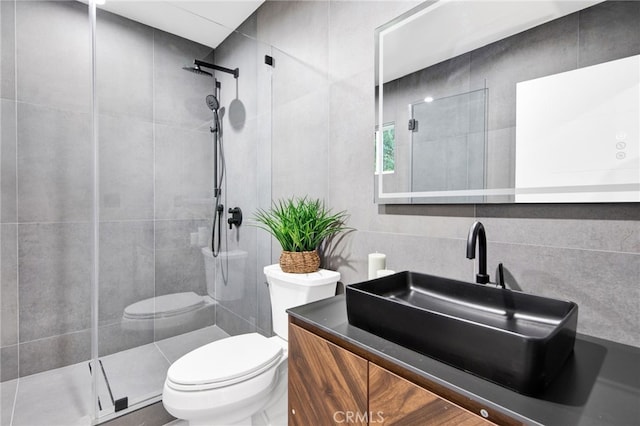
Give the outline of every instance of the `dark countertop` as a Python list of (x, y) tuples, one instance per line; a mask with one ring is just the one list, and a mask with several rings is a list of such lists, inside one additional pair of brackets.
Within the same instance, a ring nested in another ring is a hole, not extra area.
[(561, 373), (540, 397), (525, 396), (403, 347), (348, 324), (344, 294), (291, 309), (287, 311), (294, 318), (423, 377), (480, 403), (488, 409), (496, 410), (527, 424), (534, 424), (566, 426), (581, 425), (640, 425), (640, 348), (629, 346), (585, 335), (577, 335), (573, 356), (568, 360)]

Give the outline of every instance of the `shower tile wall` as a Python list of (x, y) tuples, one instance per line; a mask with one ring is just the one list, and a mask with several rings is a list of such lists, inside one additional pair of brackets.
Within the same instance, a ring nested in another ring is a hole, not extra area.
[[(350, 284), (366, 279), (366, 254), (373, 251), (388, 253), (387, 266), (395, 270), (408, 269), (468, 280), (474, 278), (474, 263), (464, 257), (468, 228), (476, 218), (484, 222), (488, 235), (488, 260), (492, 277), (498, 261), (502, 261), (511, 276), (508, 281), (528, 292), (554, 297), (568, 297), (580, 305), (579, 332), (640, 347), (638, 301), (640, 297), (640, 230), (637, 204), (568, 205), (379, 206), (373, 203), (373, 184), (372, 137), (375, 124), (374, 99), (374, 29), (415, 5), (410, 2), (345, 1), (298, 2), (266, 2), (258, 11), (258, 35), (292, 57), (277, 63), (274, 72), (273, 163), (274, 197), (295, 194), (325, 197), (333, 209), (347, 209), (351, 216), (349, 224), (357, 230), (344, 239), (326, 265), (341, 271), (343, 283)], [(640, 2), (623, 2), (599, 4), (598, 17), (593, 10), (581, 12), (579, 30), (574, 26), (574, 41), (579, 38), (578, 51), (572, 50), (582, 66), (601, 61), (602, 57), (616, 57), (621, 51), (640, 44), (638, 26), (624, 29), (622, 23), (630, 19), (640, 21)], [(298, 82), (283, 77), (297, 67), (313, 74), (327, 77), (320, 87), (307, 88), (311, 93), (325, 93), (314, 102), (298, 102), (298, 108), (289, 109), (293, 114), (278, 114), (279, 100), (294, 102), (295, 96), (287, 96), (287, 85), (295, 86)], [(308, 172), (301, 169), (311, 156), (317, 160)], [(496, 137), (508, 136), (509, 131), (496, 130)], [(549, 44), (543, 34), (538, 34), (541, 45)], [(519, 65), (517, 52), (513, 52), (514, 67)], [(273, 252), (275, 261), (281, 248), (275, 246)], [(628, 42), (618, 43), (621, 32)], [(567, 28), (556, 28), (555, 32), (564, 32)]]
[[(0, 5), (1, 55), (1, 194), (1, 276), (0, 379), (4, 381), (88, 359), (90, 352), (90, 283), (91, 277), (92, 153), (90, 118), (90, 78), (91, 62), (87, 6), (77, 1), (1, 1)], [(213, 53), (209, 48), (99, 10), (97, 29), (100, 168), (100, 351), (102, 355), (154, 341), (154, 329), (128, 331), (119, 326), (124, 308), (138, 300), (178, 291), (192, 291), (205, 295), (204, 267), (199, 247), (191, 247), (190, 234), (203, 227), (210, 229), (211, 205), (211, 137), (208, 130), (211, 116), (203, 97), (213, 89), (212, 79), (184, 72), (180, 67)], [(180, 332), (215, 323), (213, 312)]]

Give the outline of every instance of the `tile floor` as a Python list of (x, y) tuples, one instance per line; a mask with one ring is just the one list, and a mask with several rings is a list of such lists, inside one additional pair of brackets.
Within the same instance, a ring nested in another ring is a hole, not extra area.
[[(87, 361), (69, 366), (0, 383), (0, 426), (89, 426), (91, 422), (91, 377)], [(129, 406), (159, 399), (167, 370), (170, 364), (186, 353), (202, 345), (229, 336), (217, 326), (211, 326), (199, 330), (114, 354), (101, 358), (115, 400), (127, 396), (129, 400)], [(101, 419), (112, 418), (114, 410), (105, 384), (103, 380), (99, 384), (100, 401), (103, 405), (100, 413)]]

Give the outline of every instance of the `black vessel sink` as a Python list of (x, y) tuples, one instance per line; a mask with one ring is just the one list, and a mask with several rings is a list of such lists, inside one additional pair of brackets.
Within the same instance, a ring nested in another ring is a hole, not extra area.
[(413, 272), (403, 272), (345, 287), (348, 323), (391, 341), (444, 362), (521, 393), (531, 395), (539, 393), (554, 379), (573, 350), (577, 323), (578, 307), (575, 303)]

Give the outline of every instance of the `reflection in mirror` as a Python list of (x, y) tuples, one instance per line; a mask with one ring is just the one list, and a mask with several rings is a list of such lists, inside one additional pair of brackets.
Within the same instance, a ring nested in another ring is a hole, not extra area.
[[(381, 149), (377, 145), (375, 146), (376, 152), (375, 158), (376, 160), (376, 164), (375, 168), (376, 174), (387, 173), (393, 173), (395, 169), (395, 123), (391, 122), (392, 123), (385, 123), (382, 128), (382, 133), (380, 137)], [(376, 142), (378, 139), (379, 128), (376, 133)], [(377, 154), (379, 149), (380, 149), (381, 155)]]
[[(632, 185), (640, 183), (640, 161), (638, 145), (639, 129), (637, 123), (640, 116), (640, 86), (638, 76), (640, 68), (640, 55), (630, 57), (524, 82), (517, 83), (516, 134), (516, 188), (540, 188), (539, 193), (516, 194), (516, 202), (549, 202), (569, 200), (579, 202), (608, 201), (640, 201), (640, 193)], [(554, 188), (579, 186), (583, 191), (566, 194), (555, 193)]]
[[(480, 189), (484, 188), (484, 153), (486, 133), (485, 128), (485, 89), (470, 92), (438, 99), (427, 97), (423, 100), (410, 105), (410, 115), (411, 147), (410, 154), (411, 176), (411, 192)], [(482, 202), (480, 197), (469, 197), (467, 202)]]
[[(375, 194), (377, 203), (470, 203), (639, 201), (640, 187), (639, 142), (638, 87), (640, 67), (636, 66), (612, 89), (601, 76), (581, 70), (640, 55), (640, 3), (625, 1), (529, 1), (505, 2), (440, 0), (425, 3), (377, 30), (377, 123), (395, 123), (394, 173), (376, 174)], [(621, 156), (618, 142), (623, 142), (625, 159), (607, 162), (619, 166), (624, 163), (627, 178), (611, 181), (604, 180), (614, 174), (604, 170), (606, 161), (596, 165), (602, 172), (592, 173), (593, 181), (548, 180), (527, 183), (516, 176), (542, 176), (546, 157), (573, 170), (582, 170), (591, 166), (575, 162), (587, 158), (594, 160), (602, 157), (600, 153), (613, 148), (615, 155)], [(626, 104), (611, 103), (587, 113), (589, 123), (609, 132), (587, 148), (584, 135), (596, 133), (574, 120), (581, 114), (575, 107), (587, 105), (581, 99), (597, 93), (602, 96), (591, 104), (605, 105), (607, 93), (616, 98), (614, 90), (636, 96), (635, 113), (629, 97)], [(457, 133), (456, 142), (445, 143), (447, 135), (462, 130), (457, 126), (470, 119), (472, 107), (456, 108), (445, 104), (472, 93), (484, 93), (484, 111), (477, 110), (477, 117), (483, 117), (484, 129), (469, 128), (465, 144), (460, 143), (463, 133)], [(541, 84), (535, 91), (540, 99), (527, 98), (523, 91), (528, 82), (565, 75), (572, 81), (582, 74), (580, 86), (570, 95), (568, 85)], [(574, 131), (564, 134), (563, 144), (573, 155), (558, 156), (558, 144), (540, 110), (553, 113), (559, 128), (573, 127)], [(536, 129), (529, 145), (519, 141), (525, 127)], [(525, 111), (537, 109), (536, 119), (527, 121)], [(612, 117), (629, 117), (622, 129)], [(564, 98), (570, 111), (558, 112)], [(623, 132), (625, 141), (616, 140)], [(434, 98), (428, 107), (426, 97)], [(413, 119), (418, 124), (410, 130)], [(458, 170), (465, 163), (467, 171)]]

